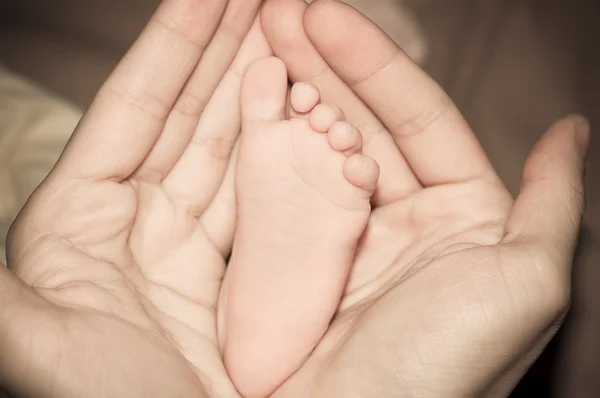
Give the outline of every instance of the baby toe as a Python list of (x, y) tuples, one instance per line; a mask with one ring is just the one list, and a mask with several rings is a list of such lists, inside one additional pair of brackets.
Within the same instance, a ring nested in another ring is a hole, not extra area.
[(270, 122), (283, 120), (285, 117), (285, 110), (287, 91), (287, 71), (283, 62), (275, 57), (269, 57), (257, 61), (248, 68), (242, 80), (241, 93), (241, 113), (243, 122), (245, 125), (257, 122)]
[(349, 157), (345, 162), (343, 170), (345, 178), (353, 185), (372, 194), (376, 187), (380, 173), (380, 169), (378, 163), (370, 157), (360, 154), (356, 154)]
[(328, 138), (331, 148), (336, 151), (341, 152), (348, 157), (353, 155), (362, 151), (362, 135), (355, 126), (347, 122), (338, 121), (333, 123), (328, 133)]
[(311, 128), (316, 131), (322, 133), (327, 133), (335, 122), (345, 120), (344, 112), (338, 106), (328, 103), (321, 103), (314, 108), (310, 114), (309, 121)]
[(320, 100), (320, 93), (317, 87), (309, 83), (299, 82), (292, 86), (290, 97), (290, 103), (293, 111), (299, 114), (305, 114), (313, 110)]

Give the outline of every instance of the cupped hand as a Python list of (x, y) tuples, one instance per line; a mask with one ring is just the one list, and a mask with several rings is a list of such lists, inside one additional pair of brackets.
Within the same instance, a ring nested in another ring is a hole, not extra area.
[(258, 22), (246, 36), (260, 8), (260, 0), (214, 0), (208, 1), (165, 0), (139, 38), (104, 86), (81, 121), (55, 169), (33, 195), (14, 224), (9, 237), (8, 267), (17, 277), (1, 266), (0, 276), (0, 383), (19, 396), (67, 397), (164, 397), (237, 396), (221, 362), (216, 335), (216, 305), (235, 224), (231, 155), (239, 130), (239, 91), (241, 75), (247, 64), (270, 53)]
[[(270, 51), (264, 43), (249, 44), (226, 73), (257, 10), (259, 1), (201, 2), (172, 0), (164, 2), (146, 31), (104, 87), (82, 121), (55, 170), (33, 196), (11, 231), (9, 266), (19, 279), (0, 268), (0, 383), (25, 396), (237, 396), (223, 369), (217, 346), (215, 308), (235, 220), (230, 153), (238, 131), (236, 112), (240, 73), (248, 63)], [(329, 0), (316, 2), (304, 19), (312, 45), (303, 30), (304, 2), (291, 0), (272, 0), (262, 17), (276, 53), (287, 63), (294, 80), (312, 80), (328, 99), (340, 104), (365, 134), (365, 151), (381, 163), (382, 175), (369, 228), (362, 242), (344, 300), (333, 326), (306, 363), (275, 395), (280, 396), (382, 396), (459, 397), (480, 395), (484, 391), (504, 396), (557, 329), (568, 302), (569, 268), (582, 206), (581, 170), (587, 137), (586, 123), (572, 117), (554, 126), (532, 154), (527, 166), (521, 196), (514, 202), (500, 182), (466, 124), (445, 95), (378, 30), (351, 10)]]
[(536, 146), (526, 163), (520, 195), (514, 200), (499, 179), (472, 132), (450, 99), (381, 31), (352, 8), (332, 0), (318, 0), (308, 6), (301, 0), (268, 0), (262, 12), (262, 23), (275, 55), (283, 59), (293, 80), (310, 81), (320, 88), (323, 98), (339, 105), (364, 134), (364, 152), (380, 162), (381, 175), (370, 223), (361, 242), (346, 292), (337, 315), (326, 336), (301, 369), (281, 387), (275, 396), (372, 397), (437, 397), (506, 396), (559, 328), (569, 303), (571, 263), (583, 208), (583, 163), (589, 142), (589, 127), (584, 119), (572, 116), (555, 124)]

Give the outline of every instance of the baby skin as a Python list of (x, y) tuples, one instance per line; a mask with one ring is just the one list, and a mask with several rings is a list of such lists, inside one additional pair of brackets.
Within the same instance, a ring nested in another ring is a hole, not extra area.
[(223, 356), (229, 374), (242, 396), (249, 398), (261, 398), (269, 395), (301, 366), (326, 331), (342, 296), (358, 241), (365, 229), (370, 213), (370, 199), (375, 189), (379, 175), (378, 163), (362, 154), (362, 136), (354, 126), (344, 121), (344, 114), (338, 107), (320, 102), (317, 87), (303, 83), (295, 84), (289, 92), (285, 65), (277, 58), (266, 58), (255, 63), (247, 71), (243, 79), (241, 95), (242, 131), (236, 170), (236, 190), (238, 210), (238, 221), (232, 254), (223, 292), (223, 327), (221, 331)]

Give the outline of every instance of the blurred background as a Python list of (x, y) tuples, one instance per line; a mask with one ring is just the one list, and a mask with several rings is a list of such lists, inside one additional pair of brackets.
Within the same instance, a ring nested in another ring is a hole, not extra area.
[[(376, 22), (449, 93), (475, 130), (503, 179), (514, 193), (517, 189), (524, 160), (534, 143), (553, 121), (569, 112), (579, 112), (591, 119), (593, 132), (600, 115), (600, 0), (346, 0)], [(81, 115), (102, 83), (136, 37), (160, 1), (156, 0), (0, 0), (0, 242), (17, 212), (33, 189), (49, 171)], [(600, 396), (600, 212), (600, 147), (595, 139), (587, 169), (588, 205), (575, 268), (573, 306), (565, 327), (514, 392), (513, 397), (594, 398)]]

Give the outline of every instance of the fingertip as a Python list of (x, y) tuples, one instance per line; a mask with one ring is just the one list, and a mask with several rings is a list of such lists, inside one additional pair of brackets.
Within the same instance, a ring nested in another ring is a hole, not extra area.
[(559, 120), (553, 124), (536, 144), (526, 160), (523, 176), (523, 184), (526, 184), (529, 180), (538, 178), (542, 175), (553, 176), (571, 174), (582, 175), (584, 164), (590, 145), (590, 129), (589, 122), (584, 117), (577, 115), (569, 115)]
[(584, 164), (584, 153), (587, 149), (588, 132), (587, 121), (579, 116), (568, 116), (553, 124), (535, 146), (525, 164), (521, 189), (506, 225), (507, 236), (514, 238), (534, 238), (538, 245), (543, 245), (547, 250), (561, 255), (570, 254), (575, 246), (585, 205)]
[[(347, 40), (356, 40), (357, 36), (352, 34), (353, 28), (357, 24), (362, 29), (371, 29), (370, 25), (364, 25), (365, 20), (371, 22), (362, 13), (352, 6), (342, 1), (324, 0), (316, 0), (310, 4), (304, 14), (304, 27), (309, 37), (317, 39), (330, 47), (334, 47), (342, 43), (347, 43)], [(352, 47), (347, 49), (350, 51), (356, 50)]]
[(331, 14), (337, 12), (342, 8), (348, 7), (353, 8), (349, 5), (338, 1), (324, 0), (314, 0), (309, 4), (305, 13), (305, 23), (315, 23), (322, 18), (330, 18)]
[(276, 51), (280, 48), (290, 47), (297, 43), (297, 39), (304, 34), (303, 21), (304, 11), (308, 5), (302, 0), (267, 0), (263, 6), (261, 13), (261, 22), (263, 26), (263, 30)]
[(270, 0), (265, 4), (262, 18), (264, 31), (274, 54), (286, 63), (291, 80), (296, 81), (309, 81), (318, 76), (322, 75), (328, 68), (327, 64), (318, 53), (306, 34), (304, 17), (308, 4), (303, 0)]
[(577, 145), (582, 158), (587, 159), (589, 151), (591, 144), (591, 129), (589, 120), (582, 116), (578, 115), (574, 117), (576, 136)]

